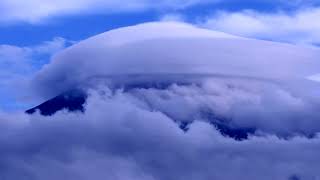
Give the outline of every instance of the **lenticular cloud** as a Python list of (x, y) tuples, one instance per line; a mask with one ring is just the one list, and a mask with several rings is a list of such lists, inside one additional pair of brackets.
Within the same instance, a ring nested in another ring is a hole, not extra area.
[(0, 137), (0, 179), (133, 179), (164, 180), (189, 179), (193, 180), (206, 179), (273, 179), (277, 180), (310, 179), (320, 178), (318, 170), (320, 159), (318, 152), (320, 145), (319, 133), (320, 129), (320, 83), (311, 78), (320, 73), (320, 50), (297, 47), (291, 45), (241, 38), (218, 32), (201, 29), (185, 24), (167, 23), (151, 23), (110, 31), (81, 42), (56, 55), (50, 63), (38, 72), (30, 84), (34, 94), (41, 98), (49, 98), (70, 90), (80, 89), (87, 94), (82, 111), (69, 112), (66, 108), (50, 116), (42, 116), (39, 112), (32, 115), (20, 114), (16, 115), (0, 114), (0, 129), (2, 133)]
[[(304, 79), (319, 73), (320, 61), (319, 63), (320, 51), (317, 49), (310, 49), (298, 47), (291, 45), (241, 38), (218, 32), (196, 28), (190, 25), (165, 22), (167, 23), (149, 23), (115, 30), (101, 34), (81, 42), (56, 55), (51, 63), (40, 72), (34, 80), (35, 87), (37, 91), (49, 95), (56, 94), (62, 91), (87, 82), (91, 79), (103, 76), (108, 77), (115, 77), (131, 75), (142, 75), (147, 78), (153, 75), (168, 75), (172, 74), (189, 75), (216, 75), (267, 79), (287, 81)], [(162, 80), (169, 80), (165, 76)]]
[(38, 73), (33, 82), (33, 87), (36, 92), (45, 96), (52, 96), (74, 88), (95, 89), (102, 85), (115, 90), (121, 89), (143, 103), (151, 111), (155, 110), (165, 114), (180, 125), (182, 129), (187, 130), (189, 125), (196, 120), (205, 121), (212, 123), (225, 134), (239, 138), (247, 138), (247, 134), (260, 134), (269, 133), (285, 138), (297, 135), (313, 137), (318, 131), (317, 125), (319, 116), (318, 109), (320, 93), (319, 89), (320, 85), (312, 77), (319, 72), (320, 63), (318, 59), (320, 55), (320, 50), (258, 40), (242, 38), (218, 32), (197, 28), (193, 26), (180, 23), (166, 22), (164, 23), (149, 23), (115, 30), (101, 34), (79, 43), (56, 55), (51, 63)]

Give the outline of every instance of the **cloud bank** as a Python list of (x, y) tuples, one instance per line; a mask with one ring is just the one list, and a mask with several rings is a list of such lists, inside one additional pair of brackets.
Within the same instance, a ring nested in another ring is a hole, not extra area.
[[(228, 180), (241, 178), (250, 179), (288, 179), (319, 179), (318, 167), (319, 163), (318, 151), (320, 143), (319, 136), (315, 135), (312, 139), (297, 136), (288, 140), (282, 139), (273, 135), (263, 136), (255, 136), (241, 142), (223, 136), (211, 125), (207, 122), (198, 120), (191, 124), (187, 132), (182, 131), (174, 121), (175, 117), (166, 115), (171, 113), (183, 116), (192, 117), (184, 113), (193, 113), (192, 107), (198, 104), (203, 105), (215, 102), (219, 105), (230, 103), (223, 98), (229, 97), (232, 101), (243, 98), (239, 92), (234, 96), (228, 94), (233, 90), (223, 91), (229, 95), (220, 97), (222, 103), (218, 102), (219, 96), (203, 94), (201, 89), (195, 87), (179, 86), (174, 85), (166, 90), (146, 89), (137, 88), (129, 92), (118, 91), (114, 92), (108, 88), (91, 91), (85, 107), (85, 114), (62, 111), (50, 117), (45, 117), (38, 115), (28, 116), (24, 115), (8, 116), (4, 114), (0, 115), (1, 122), (0, 127), (2, 132), (0, 137), (1, 153), (0, 169), (2, 179), (21, 179), (25, 180), (50, 179), (123, 179), (150, 179), (154, 180), (171, 179), (224, 179)], [(287, 124), (282, 124), (282, 115), (277, 117), (281, 119), (265, 119), (264, 123), (266, 127), (274, 125), (272, 121), (278, 125), (278, 129), (285, 129), (300, 123), (294, 120)], [(288, 99), (282, 103), (291, 103), (292, 108), (302, 108)], [(151, 109), (147, 102), (152, 102), (157, 109)], [(304, 127), (308, 132), (312, 127)], [(284, 109), (293, 113), (293, 109)], [(313, 127), (319, 127), (315, 122)], [(244, 108), (253, 108), (249, 105)], [(147, 100), (142, 100), (144, 95)], [(256, 115), (261, 115), (258, 110)], [(196, 93), (201, 90), (201, 94)], [(314, 110), (313, 115), (317, 114)], [(267, 111), (271, 109), (263, 109)]]
[[(0, 113), (0, 170), (2, 179), (141, 179), (155, 180), (186, 179), (267, 179), (286, 180), (301, 179), (320, 179), (318, 148), (319, 150), (320, 83), (309, 79), (319, 73), (319, 50), (317, 49), (243, 38), (222, 33), (198, 28), (190, 25), (170, 22), (144, 24), (110, 31), (81, 42), (55, 55), (51, 62), (35, 75), (30, 84), (34, 94), (41, 98), (52, 97), (70, 89), (81, 88), (89, 93), (84, 108), (84, 112), (70, 112), (63, 110), (51, 116)], [(225, 130), (246, 131), (249, 136), (241, 141), (226, 135)]]

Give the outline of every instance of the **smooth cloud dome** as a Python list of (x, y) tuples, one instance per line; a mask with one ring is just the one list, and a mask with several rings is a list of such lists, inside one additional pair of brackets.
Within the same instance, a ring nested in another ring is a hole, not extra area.
[(312, 49), (297, 47), (292, 45), (242, 38), (222, 33), (198, 28), (187, 24), (168, 22), (160, 23), (149, 23), (120, 29), (111, 31), (101, 34), (79, 43), (67, 49), (53, 58), (52, 62), (40, 71), (34, 79), (34, 87), (37, 91), (51, 96), (89, 81), (89, 79), (104, 76), (123, 76), (135, 74), (136, 75), (168, 75), (172, 74), (237, 76), (252, 78), (263, 78), (277, 80), (291, 80), (304, 79), (315, 74), (319, 73), (320, 62), (318, 60), (320, 53), (319, 49)]

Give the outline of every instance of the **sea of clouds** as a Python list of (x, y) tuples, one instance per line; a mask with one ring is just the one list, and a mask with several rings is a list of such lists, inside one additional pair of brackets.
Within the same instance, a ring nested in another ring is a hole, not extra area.
[[(317, 153), (320, 147), (319, 128), (317, 121), (319, 114), (310, 103), (290, 96), (286, 91), (276, 90), (278, 99), (270, 95), (260, 94), (259, 89), (254, 92), (237, 87), (232, 90), (221, 84), (209, 84), (202, 87), (173, 85), (164, 90), (154, 89), (133, 89), (127, 92), (122, 90), (114, 91), (107, 88), (91, 91), (85, 106), (85, 113), (61, 111), (52, 116), (44, 117), (38, 114), (30, 116), (23, 114), (13, 115), (1, 114), (0, 163), (1, 179), (141, 179), (236, 179), (240, 178), (255, 179), (319, 179), (318, 167), (320, 158)], [(210, 119), (201, 116), (200, 111), (217, 111), (217, 113), (226, 113), (230, 115), (235, 126), (256, 126), (261, 132), (256, 135), (252, 135), (246, 140), (240, 141), (224, 136), (210, 123)], [(194, 121), (186, 131), (181, 130), (176, 122), (185, 119)], [(313, 134), (311, 138), (303, 134)], [(218, 94), (221, 89), (224, 94)], [(265, 99), (259, 102), (259, 98)], [(292, 136), (287, 138), (288, 133)]]
[[(320, 179), (320, 157), (318, 152), (320, 148), (320, 84), (317, 79), (309, 78), (319, 73), (319, 50), (298, 47), (290, 45), (242, 38), (198, 28), (184, 24), (169, 22), (145, 24), (113, 31), (91, 38), (67, 49), (54, 57), (52, 62), (39, 71), (31, 81), (28, 90), (32, 97), (40, 99), (52, 97), (72, 88), (82, 88), (89, 94), (82, 112), (69, 112), (63, 109), (52, 116), (43, 116), (38, 113), (31, 115), (0, 112), (0, 179), (19, 179), (23, 180), (48, 179), (88, 180), (93, 179), (186, 180), (216, 179), (227, 180), (239, 179), (312, 180)], [(230, 137), (222, 132), (217, 124), (223, 125), (229, 128), (248, 131), (248, 137), (240, 140)]]

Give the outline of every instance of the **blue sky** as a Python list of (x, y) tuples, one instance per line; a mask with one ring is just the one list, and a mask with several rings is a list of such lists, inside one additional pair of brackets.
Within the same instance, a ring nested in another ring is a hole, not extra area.
[(294, 0), (290, 1), (280, 0), (195, 0), (184, 1), (180, 0), (160, 0), (156, 2), (147, 0), (106, 1), (100, 0), (72, 0), (67, 3), (61, 0), (53, 1), (45, 1), (33, 0), (27, 1), (5, 0), (0, 2), (0, 9), (3, 15), (0, 19), (0, 68), (4, 71), (0, 73), (1, 90), (0, 107), (4, 109), (15, 109), (17, 105), (11, 86), (18, 79), (30, 77), (45, 64), (49, 62), (52, 55), (61, 50), (79, 41), (100, 33), (113, 29), (146, 22), (167, 20), (182, 21), (206, 28), (246, 37), (283, 42), (306, 46), (318, 46), (320, 42), (320, 23), (315, 21), (320, 15), (319, 2), (311, 0), (304, 1), (300, 0)]
[[(263, 1), (249, 0), (242, 1), (234, 0), (218, 1), (216, 0), (210, 1), (206, 3), (197, 3), (183, 8), (183, 3), (177, 3), (177, 7), (173, 8), (169, 7), (159, 8), (146, 8), (139, 10), (131, 10), (109, 13), (105, 13), (98, 10), (94, 7), (88, 9), (89, 12), (82, 12), (82, 11), (63, 14), (59, 14), (59, 11), (48, 15), (35, 15), (32, 19), (16, 18), (8, 18), (8, 20), (2, 17), (4, 19), (0, 26), (0, 32), (1, 36), (0, 40), (0, 44), (6, 44), (24, 46), (34, 45), (46, 41), (53, 39), (55, 37), (63, 37), (72, 40), (80, 40), (105, 31), (116, 28), (151, 21), (156, 21), (168, 14), (178, 14), (186, 17), (187, 21), (193, 22), (199, 19), (212, 15), (218, 11), (237, 12), (245, 10), (252, 10), (271, 14), (279, 12), (283, 12), (289, 14), (302, 9), (313, 7), (317, 5), (316, 1), (294, 1), (272, 0), (261, 0)], [(63, 4), (59, 4), (60, 7), (63, 8)], [(108, 7), (105, 7), (106, 11), (108, 11)], [(41, 3), (45, 4), (45, 1)], [(33, 11), (33, 9), (28, 10)]]

